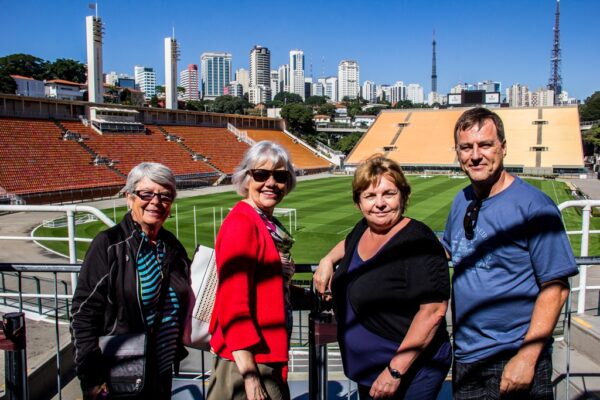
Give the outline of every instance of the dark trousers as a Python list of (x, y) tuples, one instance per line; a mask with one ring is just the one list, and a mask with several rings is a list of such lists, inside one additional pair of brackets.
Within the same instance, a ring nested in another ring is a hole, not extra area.
[[(436, 349), (434, 354), (417, 360), (402, 379), (400, 386), (398, 390), (391, 399), (396, 400), (435, 400), (439, 393), (450, 368), (452, 357), (451, 350), (451, 346), (449, 342), (445, 342)], [(369, 394), (371, 386), (358, 384), (359, 400), (370, 400), (373, 398)]]
[(502, 374), (505, 366), (515, 353), (511, 352), (495, 356), (488, 359), (470, 363), (455, 362), (453, 370), (453, 391), (455, 400), (464, 400), (475, 399), (480, 400), (508, 399), (515, 400), (519, 399), (552, 400), (553, 396), (551, 376), (552, 372), (552, 362), (550, 353), (541, 355), (537, 362), (533, 382), (527, 391), (516, 392), (501, 396), (499, 390)]

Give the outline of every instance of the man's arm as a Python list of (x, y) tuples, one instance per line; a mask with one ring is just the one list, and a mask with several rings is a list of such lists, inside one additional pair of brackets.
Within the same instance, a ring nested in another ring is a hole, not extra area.
[(540, 354), (553, 332), (562, 308), (568, 296), (569, 290), (567, 278), (544, 283), (534, 305), (531, 322), (523, 343), (517, 354), (505, 365), (500, 384), (500, 392), (503, 393), (528, 389), (533, 380), (536, 364)]

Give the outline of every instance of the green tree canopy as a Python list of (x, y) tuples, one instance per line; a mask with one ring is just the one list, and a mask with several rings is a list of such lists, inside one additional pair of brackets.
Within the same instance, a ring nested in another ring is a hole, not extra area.
[(337, 146), (338, 150), (344, 152), (342, 153), (348, 154), (354, 147), (358, 142), (362, 136), (362, 133), (356, 132), (346, 135), (338, 141)]
[(280, 92), (273, 98), (272, 105), (276, 107), (282, 107), (287, 104), (303, 103), (302, 97), (298, 94), (286, 92)]
[(335, 114), (336, 107), (332, 104), (330, 103), (324, 103), (317, 108), (317, 113), (323, 115), (329, 115), (327, 116), (333, 117)]
[(309, 135), (314, 134), (315, 131), (313, 123), (313, 112), (311, 108), (302, 104), (286, 104), (281, 111), (281, 117), (285, 119), (289, 130), (298, 135)]
[(244, 114), (244, 110), (250, 107), (250, 104), (245, 99), (228, 95), (224, 95), (216, 98), (212, 104), (212, 112), (232, 114)]
[(590, 96), (586, 99), (584, 104), (579, 107), (580, 119), (585, 121), (585, 120), (589, 121), (594, 120), (600, 120), (600, 91), (596, 91), (595, 93)]
[(19, 75), (41, 80), (46, 78), (47, 61), (31, 55), (25, 54), (13, 54), (4, 57), (0, 57), (0, 92), (14, 94), (16, 90), (16, 84), (10, 75)]
[(583, 142), (585, 143), (592, 144), (594, 147), (594, 151), (595, 153), (598, 148), (600, 148), (600, 125), (594, 125), (593, 127), (584, 134), (583, 135)]
[(316, 106), (320, 106), (327, 103), (327, 97), (323, 96), (311, 96), (306, 99), (305, 104), (307, 105)]
[(190, 100), (185, 103), (185, 108), (186, 110), (195, 111), (210, 111), (212, 107), (212, 101), (208, 100)]
[(80, 83), (86, 83), (86, 66), (76, 60), (59, 58), (52, 63), (47, 63), (46, 75), (47, 79), (60, 79)]

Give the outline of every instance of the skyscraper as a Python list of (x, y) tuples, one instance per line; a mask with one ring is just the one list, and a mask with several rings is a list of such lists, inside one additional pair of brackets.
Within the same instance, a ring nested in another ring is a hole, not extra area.
[(102, 48), (103, 25), (101, 19), (96, 16), (86, 16), (86, 35), (87, 57), (88, 92), (89, 101), (93, 103), (103, 103), (103, 96), (104, 92), (103, 83), (103, 71)]
[(156, 93), (156, 75), (152, 67), (136, 66), (135, 65), (134, 70), (135, 83), (144, 94), (144, 100), (150, 100)]
[(278, 78), (279, 92), (290, 92), (290, 68), (289, 64), (284, 64), (279, 66), (278, 71)]
[(407, 86), (406, 91), (406, 99), (410, 101), (414, 104), (420, 104), (424, 103), (424, 92), (423, 88), (420, 84), (412, 83)]
[(250, 87), (259, 85), (270, 86), (270, 69), (271, 61), (270, 63), (271, 55), (268, 48), (257, 45), (250, 51)]
[(232, 73), (231, 68), (232, 56), (230, 53), (218, 52), (208, 52), (201, 55), (202, 88), (203, 98), (212, 100), (224, 94), (224, 88), (232, 81)]
[(362, 87), (362, 91), (361, 96), (362, 98), (370, 103), (375, 103), (376, 101), (376, 86), (374, 82), (369, 80), (367, 80), (363, 83)]
[(273, 97), (278, 93), (280, 92), (279, 85), (279, 74), (277, 70), (271, 70), (270, 75), (270, 84), (272, 97)]
[(339, 99), (342, 100), (346, 97), (350, 99), (356, 99), (360, 95), (359, 78), (359, 67), (356, 61), (350, 60), (342, 60), (339, 64), (338, 69), (339, 91)]
[(250, 84), (249, 71), (243, 68), (240, 68), (235, 71), (235, 81), (242, 85), (242, 87), (243, 93), (247, 93), (249, 92)]
[(304, 54), (302, 50), (290, 50), (290, 63), (289, 67), (290, 71), (289, 75), (290, 77), (289, 92), (297, 94), (301, 96), (304, 101), (305, 99), (305, 65)]
[(183, 94), (183, 98), (188, 101), (193, 100), (199, 100), (198, 79), (198, 66), (195, 64), (189, 64), (186, 70), (180, 71), (180, 85), (185, 88), (185, 93)]
[(329, 98), (331, 102), (335, 102), (334, 103), (339, 101), (338, 92), (338, 78), (336, 77), (327, 77), (324, 81), (324, 95)]
[(165, 47), (164, 51), (165, 65), (165, 98), (166, 102), (165, 107), (167, 109), (178, 109), (177, 94), (177, 62), (179, 58), (179, 49), (177, 40), (173, 37), (167, 37), (164, 41)]

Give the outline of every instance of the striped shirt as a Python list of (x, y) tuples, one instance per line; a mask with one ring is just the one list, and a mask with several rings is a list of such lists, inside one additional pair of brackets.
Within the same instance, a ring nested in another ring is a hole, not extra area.
[[(165, 254), (164, 243), (159, 240), (154, 249), (150, 243), (146, 235), (142, 233), (143, 241), (137, 259), (137, 267), (140, 295), (145, 321), (147, 327), (154, 327), (156, 323), (157, 308), (160, 297), (162, 285), (162, 265)], [(171, 368), (175, 358), (180, 327), (178, 318), (180, 305), (177, 296), (170, 286), (163, 305), (162, 319), (157, 331), (156, 346), (156, 354), (159, 374)]]

